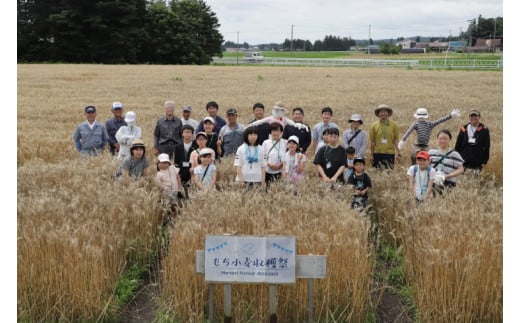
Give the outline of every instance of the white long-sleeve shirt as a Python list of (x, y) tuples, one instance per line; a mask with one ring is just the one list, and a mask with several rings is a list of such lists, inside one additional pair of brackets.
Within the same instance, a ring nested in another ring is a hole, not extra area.
[(118, 160), (123, 160), (125, 157), (130, 155), (130, 147), (134, 139), (142, 139), (142, 135), (140, 127), (135, 126), (131, 128), (128, 126), (123, 126), (118, 129), (115, 136), (117, 141), (120, 145), (118, 156)]

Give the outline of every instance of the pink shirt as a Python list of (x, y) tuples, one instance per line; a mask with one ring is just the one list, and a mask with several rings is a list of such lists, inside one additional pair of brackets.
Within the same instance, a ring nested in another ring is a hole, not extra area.
[(166, 195), (170, 193), (179, 191), (179, 184), (175, 175), (179, 173), (179, 169), (174, 166), (169, 166), (169, 168), (164, 170), (159, 170), (156, 175), (155, 180), (156, 184), (161, 188), (161, 192)]

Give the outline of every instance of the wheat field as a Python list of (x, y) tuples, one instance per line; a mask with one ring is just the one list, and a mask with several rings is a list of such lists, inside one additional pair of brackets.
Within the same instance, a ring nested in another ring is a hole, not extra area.
[[(503, 111), (502, 94), (503, 89), (502, 72), (437, 71), (396, 69), (246, 66), (174, 66), (44, 65), (17, 65), (17, 316), (22, 321), (50, 321), (107, 320), (117, 314), (113, 293), (122, 272), (137, 259), (149, 259), (159, 244), (158, 234), (162, 212), (157, 191), (150, 179), (126, 187), (111, 180), (118, 164), (109, 155), (81, 162), (72, 142), (72, 133), (83, 118), (83, 106), (96, 105), (101, 123), (111, 117), (110, 107), (113, 101), (121, 101), (126, 111), (135, 111), (151, 163), (151, 177), (155, 174), (155, 157), (150, 153), (155, 122), (164, 112), (163, 102), (170, 100), (193, 107), (192, 117), (199, 120), (205, 115), (205, 104), (212, 100), (219, 102), (222, 117), (231, 106), (239, 111), (239, 122), (246, 123), (252, 118), (252, 104), (263, 101), (268, 116), (274, 102), (281, 101), (290, 109), (300, 105), (305, 111), (305, 121), (311, 126), (318, 123), (321, 107), (330, 106), (334, 112), (333, 119), (344, 131), (351, 113), (361, 113), (366, 131), (376, 119), (373, 110), (382, 102), (394, 109), (393, 119), (399, 124), (401, 135), (414, 120), (412, 115), (419, 106), (427, 108), (433, 121), (457, 107), (463, 112), (461, 118), (451, 120), (433, 130), (449, 129), (455, 137), (471, 109), (478, 109), (491, 133), (491, 157), (480, 184), (469, 176), (462, 176), (456, 190), (444, 199), (436, 199), (416, 210), (408, 210), (406, 168), (409, 164), (409, 137), (402, 163), (391, 173), (378, 173), (368, 168), (374, 186), (369, 199), (377, 218), (380, 236), (404, 251), (406, 273), (420, 321), (478, 321), (497, 322), (502, 320)], [(194, 271), (195, 250), (203, 248), (204, 234), (273, 234), (296, 235), (299, 254), (327, 254), (327, 279), (315, 281), (314, 318), (320, 322), (365, 320), (372, 310), (370, 297), (376, 250), (369, 238), (374, 228), (370, 218), (351, 211), (348, 191), (342, 190), (332, 193), (319, 186), (311, 162), (306, 163), (307, 177), (297, 198), (280, 185), (269, 192), (244, 193), (233, 184), (234, 172), (231, 158), (218, 163), (220, 192), (194, 196), (177, 220), (167, 255), (162, 261), (161, 309), (179, 321), (201, 322), (206, 314), (207, 285)], [(234, 288), (234, 316), (237, 321), (264, 322), (268, 319), (267, 290), (261, 284)], [(299, 281), (294, 286), (279, 287), (278, 318), (283, 322), (300, 322), (306, 319), (306, 283)], [(222, 312), (221, 289), (217, 288), (216, 310)]]

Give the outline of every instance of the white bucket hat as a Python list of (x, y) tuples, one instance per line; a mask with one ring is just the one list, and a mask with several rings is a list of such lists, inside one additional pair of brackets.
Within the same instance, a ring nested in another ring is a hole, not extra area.
[(427, 109), (423, 108), (418, 108), (415, 113), (414, 116), (416, 119), (423, 118), (425, 119), (429, 117)]
[(361, 125), (362, 124), (363, 124), (362, 118), (360, 114), (352, 114), (351, 118), (347, 121), (350, 123), (354, 121), (359, 121)]

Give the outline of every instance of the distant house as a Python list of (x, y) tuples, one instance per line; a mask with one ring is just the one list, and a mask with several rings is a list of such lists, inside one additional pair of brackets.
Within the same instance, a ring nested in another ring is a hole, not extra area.
[(485, 52), (498, 51), (502, 51), (502, 39), (477, 38), (475, 45), (470, 49), (475, 52)]
[(397, 42), (397, 45), (401, 45), (402, 49), (406, 49), (415, 48), (416, 46), (416, 42), (411, 40), (405, 40)]
[(433, 51), (443, 52), (447, 50), (449, 46), (449, 42), (445, 42), (433, 41), (435, 42), (430, 42), (428, 43), (428, 47)]

